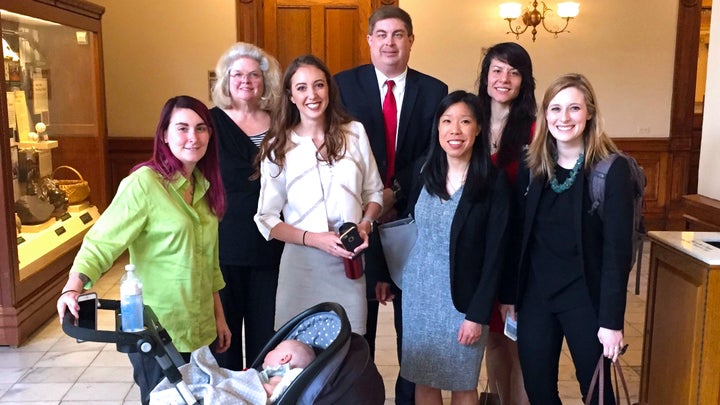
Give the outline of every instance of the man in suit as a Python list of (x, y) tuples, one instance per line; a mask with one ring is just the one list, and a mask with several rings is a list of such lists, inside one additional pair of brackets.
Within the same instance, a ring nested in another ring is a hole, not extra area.
[[(372, 64), (363, 65), (338, 73), (335, 80), (340, 90), (342, 102), (349, 112), (364, 125), (369, 137), (372, 150), (385, 185), (383, 192), (383, 213), (377, 222), (385, 222), (395, 219), (398, 212), (403, 212), (406, 204), (405, 193), (410, 189), (412, 162), (424, 156), (430, 144), (430, 136), (435, 110), (440, 101), (448, 92), (448, 86), (439, 80), (409, 68), (408, 62), (414, 38), (411, 18), (407, 12), (395, 6), (384, 6), (375, 10), (370, 17), (367, 39), (369, 44)], [(366, 277), (368, 289), (368, 310), (366, 338), (374, 355), (378, 308), (379, 303), (393, 302), (399, 361), (400, 361), (402, 333), (401, 294), (399, 288), (391, 282), (377, 232), (370, 236), (370, 246), (366, 252)], [(397, 404), (414, 404), (414, 384), (398, 376), (395, 388)], [(388, 110), (388, 101), (394, 107)], [(388, 88), (391, 94), (388, 100)]]

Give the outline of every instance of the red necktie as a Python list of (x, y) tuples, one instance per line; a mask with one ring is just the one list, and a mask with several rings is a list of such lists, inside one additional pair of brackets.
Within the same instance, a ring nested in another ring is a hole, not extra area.
[(387, 168), (386, 172), (385, 185), (389, 186), (395, 170), (395, 152), (397, 124), (397, 107), (395, 98), (393, 92), (393, 88), (395, 84), (393, 80), (386, 80), (387, 92), (383, 102), (382, 108), (383, 112), (385, 127), (387, 162)]

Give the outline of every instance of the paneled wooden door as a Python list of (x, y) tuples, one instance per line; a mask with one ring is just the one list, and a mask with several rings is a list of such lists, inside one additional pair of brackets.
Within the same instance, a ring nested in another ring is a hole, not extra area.
[(326, 62), (332, 73), (336, 73), (354, 66), (370, 62), (369, 50), (366, 40), (368, 19), (373, 9), (387, 5), (399, 6), (399, 0), (236, 0), (236, 21), (238, 41), (253, 43), (265, 49), (277, 57), (284, 69), (296, 56), (307, 53), (314, 53)]
[(333, 74), (360, 64), (369, 63), (369, 52), (366, 40), (368, 18), (371, 12), (371, 0), (338, 0), (330, 1), (308, 0), (264, 0), (263, 20), (264, 46), (266, 50), (277, 57), (283, 68), (287, 67), (290, 62), (299, 55), (312, 53), (324, 60)]

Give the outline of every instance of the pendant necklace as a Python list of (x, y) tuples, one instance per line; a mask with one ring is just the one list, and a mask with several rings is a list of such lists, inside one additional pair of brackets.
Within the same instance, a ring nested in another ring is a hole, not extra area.
[(503, 134), (502, 134), (506, 124), (508, 115), (507, 116), (507, 112), (503, 117), (498, 120), (491, 122), (490, 139), (491, 154), (498, 152), (499, 148), (499, 144)]
[(584, 162), (584, 153), (580, 153), (574, 166), (571, 170), (567, 178), (562, 183), (558, 183), (556, 175), (554, 176), (550, 182), (550, 186), (554, 192), (559, 194), (567, 190), (574, 184), (577, 174), (582, 166)]

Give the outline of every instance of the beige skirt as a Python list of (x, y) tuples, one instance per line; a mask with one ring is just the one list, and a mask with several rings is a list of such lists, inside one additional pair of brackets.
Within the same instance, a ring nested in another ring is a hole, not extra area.
[(289, 243), (285, 245), (280, 264), (278, 285), (276, 297), (275, 330), (277, 330), (295, 316), (314, 305), (324, 302), (336, 302), (343, 306), (348, 316), (353, 332), (364, 335), (366, 330), (367, 305), (365, 276), (355, 280), (348, 279), (345, 275), (344, 267), (342, 259), (330, 255), (317, 249)]

